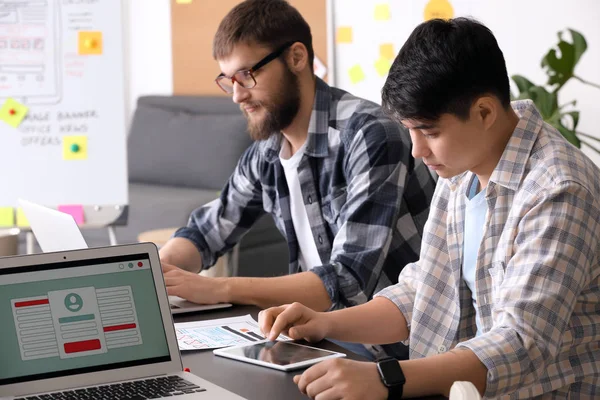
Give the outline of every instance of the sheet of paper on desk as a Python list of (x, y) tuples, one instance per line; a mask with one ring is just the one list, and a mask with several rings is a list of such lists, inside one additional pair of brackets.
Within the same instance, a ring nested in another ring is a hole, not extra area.
[[(228, 318), (180, 323), (175, 323), (175, 328), (180, 351), (189, 350), (193, 350), (212, 349), (256, 342), (265, 339), (260, 330), (257, 322), (249, 314), (244, 316)], [(292, 340), (284, 335), (280, 335), (278, 340)]]

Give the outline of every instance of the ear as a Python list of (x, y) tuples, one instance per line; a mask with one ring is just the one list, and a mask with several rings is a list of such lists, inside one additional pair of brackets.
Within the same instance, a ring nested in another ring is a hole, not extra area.
[(304, 44), (296, 42), (288, 49), (288, 53), (286, 59), (288, 66), (293, 73), (299, 73), (305, 69), (308, 65), (308, 52)]
[(488, 130), (493, 126), (497, 119), (499, 114), (499, 108), (501, 105), (498, 99), (493, 96), (487, 96), (487, 95), (479, 98), (474, 102), (471, 111), (471, 118), (474, 118), (481, 126), (484, 130)]

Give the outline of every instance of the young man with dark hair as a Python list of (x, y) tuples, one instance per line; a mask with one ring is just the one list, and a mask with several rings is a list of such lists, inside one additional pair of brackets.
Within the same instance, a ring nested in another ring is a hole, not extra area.
[(410, 130), (414, 156), (420, 158), (440, 175), (425, 230), (419, 260), (403, 268), (397, 284), (377, 293), (373, 300), (363, 305), (326, 314), (307, 309), (298, 303), (265, 310), (260, 315), (261, 329), (272, 338), (284, 330), (292, 337), (316, 340), (328, 337), (351, 342), (380, 343), (403, 341), (409, 344), (410, 361), (382, 360), (378, 364), (345, 360), (327, 361), (314, 366), (295, 379), (300, 389), (314, 399), (385, 399), (448, 393), (454, 381), (471, 381), (486, 398), (528, 399), (533, 398), (600, 398), (600, 171), (583, 153), (569, 144), (554, 128), (544, 122), (531, 100), (510, 103), (509, 83), (503, 56), (491, 31), (474, 20), (432, 20), (418, 26), (401, 49), (391, 69), (382, 93), (385, 109)]
[[(194, 211), (187, 226), (178, 230), (173, 238), (160, 250), (168, 293), (199, 303), (232, 302), (266, 307), (296, 301), (320, 311), (357, 305), (368, 301), (375, 292), (395, 283), (402, 266), (417, 259), (423, 230), (435, 185), (433, 178), (424, 164), (411, 156), (409, 134), (385, 114), (379, 106), (329, 86), (314, 75), (312, 68), (314, 56), (310, 28), (297, 10), (282, 0), (248, 0), (240, 3), (222, 21), (215, 36), (213, 51), (222, 71), (215, 81), (240, 107), (247, 119), (249, 132), (256, 141), (243, 155), (219, 199)], [(278, 228), (287, 238), (290, 254), (289, 276), (269, 278), (208, 278), (197, 275), (199, 269), (209, 267), (234, 246), (260, 216), (267, 213), (272, 215)]]

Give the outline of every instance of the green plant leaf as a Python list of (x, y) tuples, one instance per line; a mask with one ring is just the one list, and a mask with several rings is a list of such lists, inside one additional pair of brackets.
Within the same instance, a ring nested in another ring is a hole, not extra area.
[(579, 121), (580, 113), (579, 111), (569, 111), (571, 112), (562, 113), (561, 120), (561, 121), (565, 119), (562, 118), (570, 118), (572, 122), (572, 131), (575, 132)]
[(558, 110), (557, 97), (555, 93), (551, 93), (547, 91), (544, 87), (540, 86), (532, 86), (529, 91), (531, 98), (540, 112), (544, 120), (548, 120), (552, 118)]
[(533, 83), (526, 78), (520, 75), (514, 75), (511, 77), (514, 82), (519, 90), (520, 94), (527, 92), (528, 92), (531, 87), (535, 86)]
[[(562, 40), (562, 32), (558, 33), (559, 38), (558, 49), (554, 48), (550, 49), (546, 55), (542, 60), (541, 65), (546, 71), (549, 77), (548, 81), (548, 85), (557, 85), (561, 86), (572, 77), (575, 65), (575, 49), (574, 45)], [(560, 59), (558, 56), (558, 51), (560, 51)]]
[(571, 130), (565, 127), (561, 124), (558, 125), (560, 126), (555, 126), (558, 130), (565, 138), (565, 139), (578, 148), (582, 147), (581, 146), (581, 143), (574, 130)]
[(577, 31), (571, 29), (567, 29), (571, 34), (573, 40), (574, 52), (574, 60), (575, 66), (579, 62), (580, 58), (587, 49), (587, 43), (583, 35)]

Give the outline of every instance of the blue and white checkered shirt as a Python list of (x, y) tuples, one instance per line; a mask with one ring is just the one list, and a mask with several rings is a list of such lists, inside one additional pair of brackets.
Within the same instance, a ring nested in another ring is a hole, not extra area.
[[(427, 167), (412, 157), (409, 134), (402, 127), (385, 116), (378, 105), (329, 86), (317, 77), (315, 99), (309, 125), (306, 149), (298, 168), (298, 177), (312, 232), (322, 264), (310, 269), (321, 278), (333, 304), (332, 309), (364, 303), (376, 292), (395, 282), (403, 266), (417, 260), (423, 231), (435, 185)], [(219, 198), (193, 212), (187, 227), (179, 229), (174, 236), (190, 239), (200, 250), (205, 267), (213, 265), (219, 256), (230, 250), (264, 212), (272, 215), (278, 228), (286, 238), (290, 252), (289, 273), (299, 272), (298, 255), (299, 249), (290, 211), (288, 187), (279, 157), (282, 135), (276, 134), (266, 141), (256, 142), (244, 153)]]
[(483, 324), (483, 332), (476, 337), (475, 311), (470, 292), (461, 275), (465, 211), (465, 195), (473, 173), (467, 172), (452, 179), (439, 179), (426, 228), (419, 261), (404, 267), (397, 284), (378, 293), (396, 304), (408, 322), (410, 358), (420, 358), (444, 352), (457, 346), (471, 349), (488, 369), (486, 397), (519, 399), (544, 398), (600, 398), (600, 171), (585, 155), (571, 145), (553, 128), (544, 122), (531, 101), (520, 101), (512, 104), (520, 120), (486, 188), (488, 211), (476, 265), (476, 305)]

